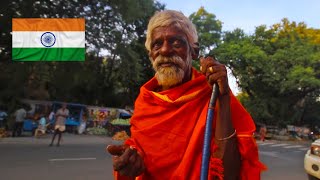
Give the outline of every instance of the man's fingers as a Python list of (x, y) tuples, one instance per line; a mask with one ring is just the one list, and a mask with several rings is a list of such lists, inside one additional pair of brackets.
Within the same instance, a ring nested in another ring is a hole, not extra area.
[(138, 175), (140, 175), (145, 169), (144, 163), (142, 157), (138, 154), (137, 155), (142, 158), (137, 158), (137, 164), (135, 165), (139, 168), (136, 168), (139, 170), (135, 173)]
[(135, 151), (130, 158), (130, 161), (133, 161), (131, 170), (129, 173), (130, 175), (134, 177), (140, 175), (144, 170), (144, 165), (142, 157)]
[[(139, 154), (135, 148), (127, 146), (121, 156), (113, 156), (113, 162), (114, 170), (118, 171), (121, 175), (135, 177), (141, 174), (144, 170), (144, 163), (142, 158)], [(119, 148), (118, 146), (114, 147), (112, 146), (108, 146), (107, 149), (109, 152), (115, 149), (112, 148)]]
[(215, 60), (211, 57), (208, 57), (204, 58), (200, 58), (200, 69), (201, 73), (205, 74), (209, 73), (213, 73), (220, 69), (221, 71), (221, 64)]
[(125, 145), (109, 145), (106, 147), (106, 151), (108, 152), (112, 155), (116, 156), (120, 156), (124, 153), (125, 149), (129, 146)]
[(134, 162), (135, 164), (138, 155), (136, 150), (134, 149), (130, 150), (132, 151), (132, 153), (130, 157), (129, 158), (129, 162), (133, 164)]
[(119, 158), (121, 157), (115, 156), (112, 157), (113, 161), (113, 167), (115, 171), (118, 171), (122, 169), (126, 166), (126, 163), (123, 162), (122, 159)]
[(131, 148), (126, 148), (124, 152), (120, 157), (120, 159), (122, 159), (125, 163), (129, 163), (129, 159), (131, 155), (133, 152)]
[(206, 76), (208, 76), (212, 74), (219, 73), (223, 72), (226, 76), (227, 74), (227, 72), (224, 66), (216, 65), (211, 65), (213, 66), (208, 66), (207, 71), (205, 73)]
[[(127, 166), (129, 162), (129, 158), (131, 153), (131, 149), (127, 146), (122, 145), (118, 146), (114, 145), (110, 145), (106, 148), (111, 154), (116, 155), (113, 158), (113, 164), (114, 170), (119, 171), (123, 169)], [(124, 148), (124, 152), (123, 150)]]
[(227, 93), (228, 89), (228, 85), (227, 70), (225, 66), (212, 58), (213, 57), (207, 57), (205, 58), (201, 58), (200, 61), (201, 66), (200, 70), (206, 77), (209, 84), (212, 85), (217, 82), (219, 86), (219, 90), (221, 94)]

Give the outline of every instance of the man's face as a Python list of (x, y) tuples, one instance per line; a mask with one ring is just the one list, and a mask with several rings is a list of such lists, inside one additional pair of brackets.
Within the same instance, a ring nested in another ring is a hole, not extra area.
[(160, 85), (170, 87), (180, 83), (189, 75), (191, 70), (191, 60), (192, 60), (189, 46), (188, 41), (186, 36), (179, 28), (172, 26), (166, 27), (158, 27), (153, 30), (151, 38), (152, 38), (150, 56), (152, 60), (154, 70), (156, 71), (156, 77)]

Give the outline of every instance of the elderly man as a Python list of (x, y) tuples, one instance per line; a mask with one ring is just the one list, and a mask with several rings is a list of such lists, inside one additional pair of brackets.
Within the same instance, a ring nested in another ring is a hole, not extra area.
[(139, 95), (135, 103), (135, 108), (131, 123), (131, 138), (127, 140), (123, 146), (107, 146), (108, 151), (117, 156), (113, 157), (114, 174), (116, 179), (122, 179), (173, 180), (199, 179), (206, 115), (213, 84), (217, 82), (219, 89), (219, 94), (213, 126), (213, 137), (211, 143), (211, 150), (210, 165), (208, 179), (260, 179), (260, 173), (265, 167), (259, 162), (257, 146), (252, 136), (255, 126), (250, 116), (229, 90), (226, 67), (210, 57), (201, 58), (201, 74), (192, 68), (192, 59), (198, 58), (198, 39), (196, 30), (191, 21), (180, 12), (168, 10), (157, 13), (150, 19), (147, 32), (146, 47), (149, 52), (151, 62), (155, 71), (155, 77), (141, 87)]

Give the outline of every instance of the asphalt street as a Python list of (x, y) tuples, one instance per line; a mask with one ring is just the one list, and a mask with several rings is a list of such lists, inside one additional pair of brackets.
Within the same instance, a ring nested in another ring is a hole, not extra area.
[(307, 176), (304, 170), (303, 161), (304, 163), (304, 156), (307, 151), (310, 147), (311, 142), (290, 142), (272, 141), (268, 141), (264, 142), (258, 141), (260, 159), (269, 169), (262, 174), (262, 180), (281, 180), (285, 179), (292, 180), (308, 180)]
[[(95, 136), (89, 135), (82, 135), (64, 134), (62, 143), (60, 147), (48, 147), (52, 135), (47, 135), (38, 139), (29, 136), (16, 138), (4, 138), (0, 139), (0, 179), (3, 180), (68, 180), (113, 180), (111, 157), (105, 150), (106, 144), (114, 144), (110, 137)], [(270, 141), (262, 142), (258, 141), (259, 152), (261, 161), (268, 166), (268, 170), (262, 174), (262, 180), (281, 180), (285, 179), (296, 180), (308, 180), (303, 168), (303, 161), (304, 155), (312, 142), (292, 142)]]
[(37, 139), (32, 137), (6, 138), (0, 140), (0, 180), (56, 180), (105, 180), (109, 180), (113, 179), (112, 172), (111, 156), (105, 152), (105, 145), (112, 143), (111, 138), (107, 137), (92, 136), (86, 135), (80, 135), (64, 134), (62, 143), (60, 147), (53, 146), (51, 147), (48, 146), (51, 139), (51, 135)]

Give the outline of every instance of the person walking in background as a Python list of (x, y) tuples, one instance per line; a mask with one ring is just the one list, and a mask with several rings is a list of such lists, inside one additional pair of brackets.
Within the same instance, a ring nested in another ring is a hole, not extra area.
[(69, 115), (69, 110), (65, 107), (67, 107), (66, 103), (63, 103), (62, 106), (62, 108), (58, 109), (58, 110), (55, 115), (55, 119), (54, 134), (51, 142), (49, 146), (52, 146), (54, 142), (56, 135), (58, 134), (59, 137), (58, 138), (57, 146), (60, 146), (60, 142), (62, 135), (62, 134), (65, 130), (66, 129), (65, 124), (66, 119)]
[(12, 137), (15, 137), (17, 134), (17, 136), (21, 136), (22, 132), (22, 131), (24, 120), (26, 117), (27, 113), (25, 109), (24, 108), (24, 107), (19, 108), (21, 109), (16, 110), (15, 114), (14, 112), (15, 120), (13, 128)]
[(261, 125), (260, 132), (260, 139), (261, 141), (265, 141), (265, 138), (267, 130), (265, 125), (263, 125), (262, 127)]

